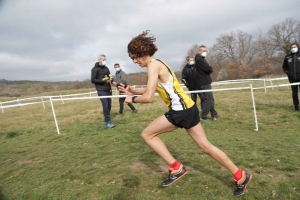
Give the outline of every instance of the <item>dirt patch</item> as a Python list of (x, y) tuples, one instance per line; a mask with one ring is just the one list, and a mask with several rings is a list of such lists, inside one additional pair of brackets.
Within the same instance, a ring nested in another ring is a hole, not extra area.
[(38, 159), (34, 160), (20, 160), (15, 163), (19, 164), (37, 164), (42, 162), (42, 160), (41, 159)]
[(139, 161), (134, 161), (130, 166), (131, 171), (135, 172), (138, 171), (142, 170), (147, 168), (147, 166), (143, 163)]

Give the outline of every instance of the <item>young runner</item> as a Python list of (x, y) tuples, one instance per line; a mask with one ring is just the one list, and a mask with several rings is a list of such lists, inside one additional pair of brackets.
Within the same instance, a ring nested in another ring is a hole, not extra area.
[(223, 151), (212, 145), (207, 139), (204, 131), (200, 123), (199, 112), (195, 104), (187, 94), (183, 90), (180, 86), (172, 70), (166, 63), (161, 60), (154, 58), (154, 53), (158, 50), (154, 42), (156, 40), (153, 35), (148, 35), (149, 31), (144, 31), (143, 33), (133, 38), (128, 45), (128, 52), (134, 63), (138, 64), (142, 67), (147, 67), (148, 78), (147, 87), (143, 89), (134, 89), (129, 86), (125, 87), (124, 85), (119, 86), (121, 93), (129, 95), (125, 98), (125, 103), (149, 103), (153, 101), (155, 92), (157, 92), (167, 105), (170, 108), (168, 112), (152, 121), (143, 131), (141, 135), (147, 144), (160, 156), (164, 159), (169, 166), (169, 176), (166, 180), (162, 182), (162, 186), (168, 186), (180, 178), (186, 173), (186, 169), (183, 164), (182, 164), (173, 157), (162, 140), (158, 136), (159, 134), (172, 131), (178, 128), (185, 128), (187, 132), (201, 150), (213, 158), (227, 169), (233, 174), (237, 188), (234, 192), (234, 195), (240, 195), (244, 194), (246, 187), (252, 176), (248, 173), (238, 168)]

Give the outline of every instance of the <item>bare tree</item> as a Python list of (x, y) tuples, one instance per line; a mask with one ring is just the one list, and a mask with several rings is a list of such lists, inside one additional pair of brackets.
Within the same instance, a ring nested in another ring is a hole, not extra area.
[(181, 65), (181, 69), (183, 69), (186, 64), (186, 57), (189, 56), (194, 58), (197, 53), (199, 49), (199, 45), (195, 44), (191, 46), (189, 50), (188, 50), (186, 55), (184, 57), (183, 61)]
[(199, 49), (199, 45), (195, 44), (193, 45), (192, 46), (189, 50), (188, 49), (187, 56), (195, 57), (196, 53), (197, 54)]
[[(255, 38), (251, 35), (240, 30), (221, 35), (216, 39), (216, 43), (210, 48), (208, 48), (208, 55), (206, 58), (213, 68), (214, 72), (212, 75), (213, 80), (220, 80), (242, 78), (261, 77), (270, 74), (281, 74), (282, 72), (281, 67), (284, 56), (290, 53), (290, 45), (294, 42), (300, 42), (300, 22), (288, 17), (286, 20), (278, 24), (273, 25), (265, 36), (260, 30), (259, 36)], [(182, 65), (182, 69), (186, 63), (186, 56), (194, 56), (198, 50), (198, 45), (194, 44), (188, 51), (184, 58)]]
[(261, 30), (259, 30), (258, 38), (256, 44), (260, 55), (267, 58), (271, 59), (275, 56), (276, 52), (276, 47), (272, 45), (271, 41), (263, 34)]
[(291, 43), (298, 41), (299, 41), (300, 37), (300, 22), (295, 20), (292, 18), (287, 18), (284, 22), (277, 24), (273, 25), (269, 31), (268, 32), (268, 38), (272, 46), (275, 47), (278, 52), (278, 53), (283, 52), (285, 54), (289, 54), (290, 52), (290, 47)]
[[(253, 69), (253, 63), (255, 59), (257, 59), (258, 48), (252, 35), (249, 34), (240, 30), (228, 34), (224, 34), (217, 38), (217, 43), (213, 46), (211, 54), (215, 55), (210, 57), (210, 62), (215, 64), (218, 70), (218, 74), (216, 76), (216, 80), (221, 80), (227, 78), (246, 78), (252, 73), (250, 73)], [(223, 77), (226, 75), (228, 77)]]
[(226, 66), (228, 62), (226, 56), (218, 49), (217, 45), (212, 46), (214, 47), (208, 48), (208, 54), (206, 58), (208, 62), (213, 69), (213, 73), (211, 75), (212, 79), (215, 80), (225, 80), (227, 77), (227, 70), (224, 70), (224, 66)]

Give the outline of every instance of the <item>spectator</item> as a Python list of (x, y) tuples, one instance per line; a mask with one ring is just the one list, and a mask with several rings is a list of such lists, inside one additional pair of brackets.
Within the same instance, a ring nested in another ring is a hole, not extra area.
[[(91, 73), (91, 82), (94, 83), (98, 94), (98, 96), (112, 96), (112, 94), (110, 82), (112, 81), (110, 72), (108, 68), (107, 66), (106, 68), (106, 56), (102, 54), (98, 57), (98, 62), (96, 62), (94, 67), (92, 68)], [(101, 103), (102, 103), (104, 118), (104, 122), (108, 128), (112, 128), (115, 126), (114, 125), (111, 121), (110, 117), (111, 105), (111, 98), (100, 98)]]
[[(210, 75), (213, 71), (212, 67), (208, 64), (205, 58), (207, 55), (207, 50), (206, 46), (202, 45), (199, 48), (198, 52), (195, 57), (195, 67), (197, 70), (199, 78), (198, 77), (200, 88), (200, 90), (211, 90), (212, 88), (211, 86), (212, 80)], [(219, 118), (218, 114), (214, 108), (214, 100), (213, 93), (211, 92), (203, 92), (205, 93), (200, 93), (201, 105), (201, 118), (205, 121), (209, 123), (211, 122), (208, 118), (207, 116), (210, 111), (213, 120), (217, 120)]]
[[(125, 72), (123, 71), (118, 63), (117, 62), (114, 66), (114, 67), (116, 71), (115, 78), (114, 76), (114, 81), (112, 82), (114, 86), (120, 85), (120, 83), (127, 85), (127, 76)], [(125, 97), (121, 97), (123, 98), (119, 98), (119, 102), (120, 106), (119, 114), (123, 114), (123, 110), (124, 106)], [(131, 108), (132, 112), (132, 113), (136, 113), (139, 111), (130, 103), (128, 104), (127, 105)], [(118, 87), (117, 88), (118, 90)]]
[[(197, 75), (198, 72), (197, 71), (194, 64), (194, 58), (189, 56), (187, 56), (186, 59), (187, 63), (183, 69), (182, 72), (182, 81), (188, 89), (190, 91), (194, 90), (198, 90), (199, 88), (200, 87), (196, 85), (199, 83), (199, 79)], [(191, 97), (192, 99), (195, 103), (197, 106), (197, 95), (198, 95), (200, 99), (200, 93), (191, 93)]]
[[(283, 64), (283, 70), (287, 75), (290, 83), (300, 83), (300, 53), (298, 49), (299, 46), (298, 43), (294, 43), (290, 45), (291, 51), (291, 53), (285, 56)], [(295, 111), (300, 111), (299, 107), (299, 103), (298, 92), (300, 85), (292, 85), (291, 87), (292, 91), (292, 95), (294, 107)]]

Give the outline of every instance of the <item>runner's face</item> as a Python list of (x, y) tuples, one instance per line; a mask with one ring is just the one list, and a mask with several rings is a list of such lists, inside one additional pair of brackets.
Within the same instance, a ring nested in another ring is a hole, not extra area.
[(131, 57), (134, 63), (139, 65), (139, 66), (143, 67), (147, 66), (147, 63), (145, 62), (146, 60), (146, 56), (142, 57), (135, 57), (133, 54)]

